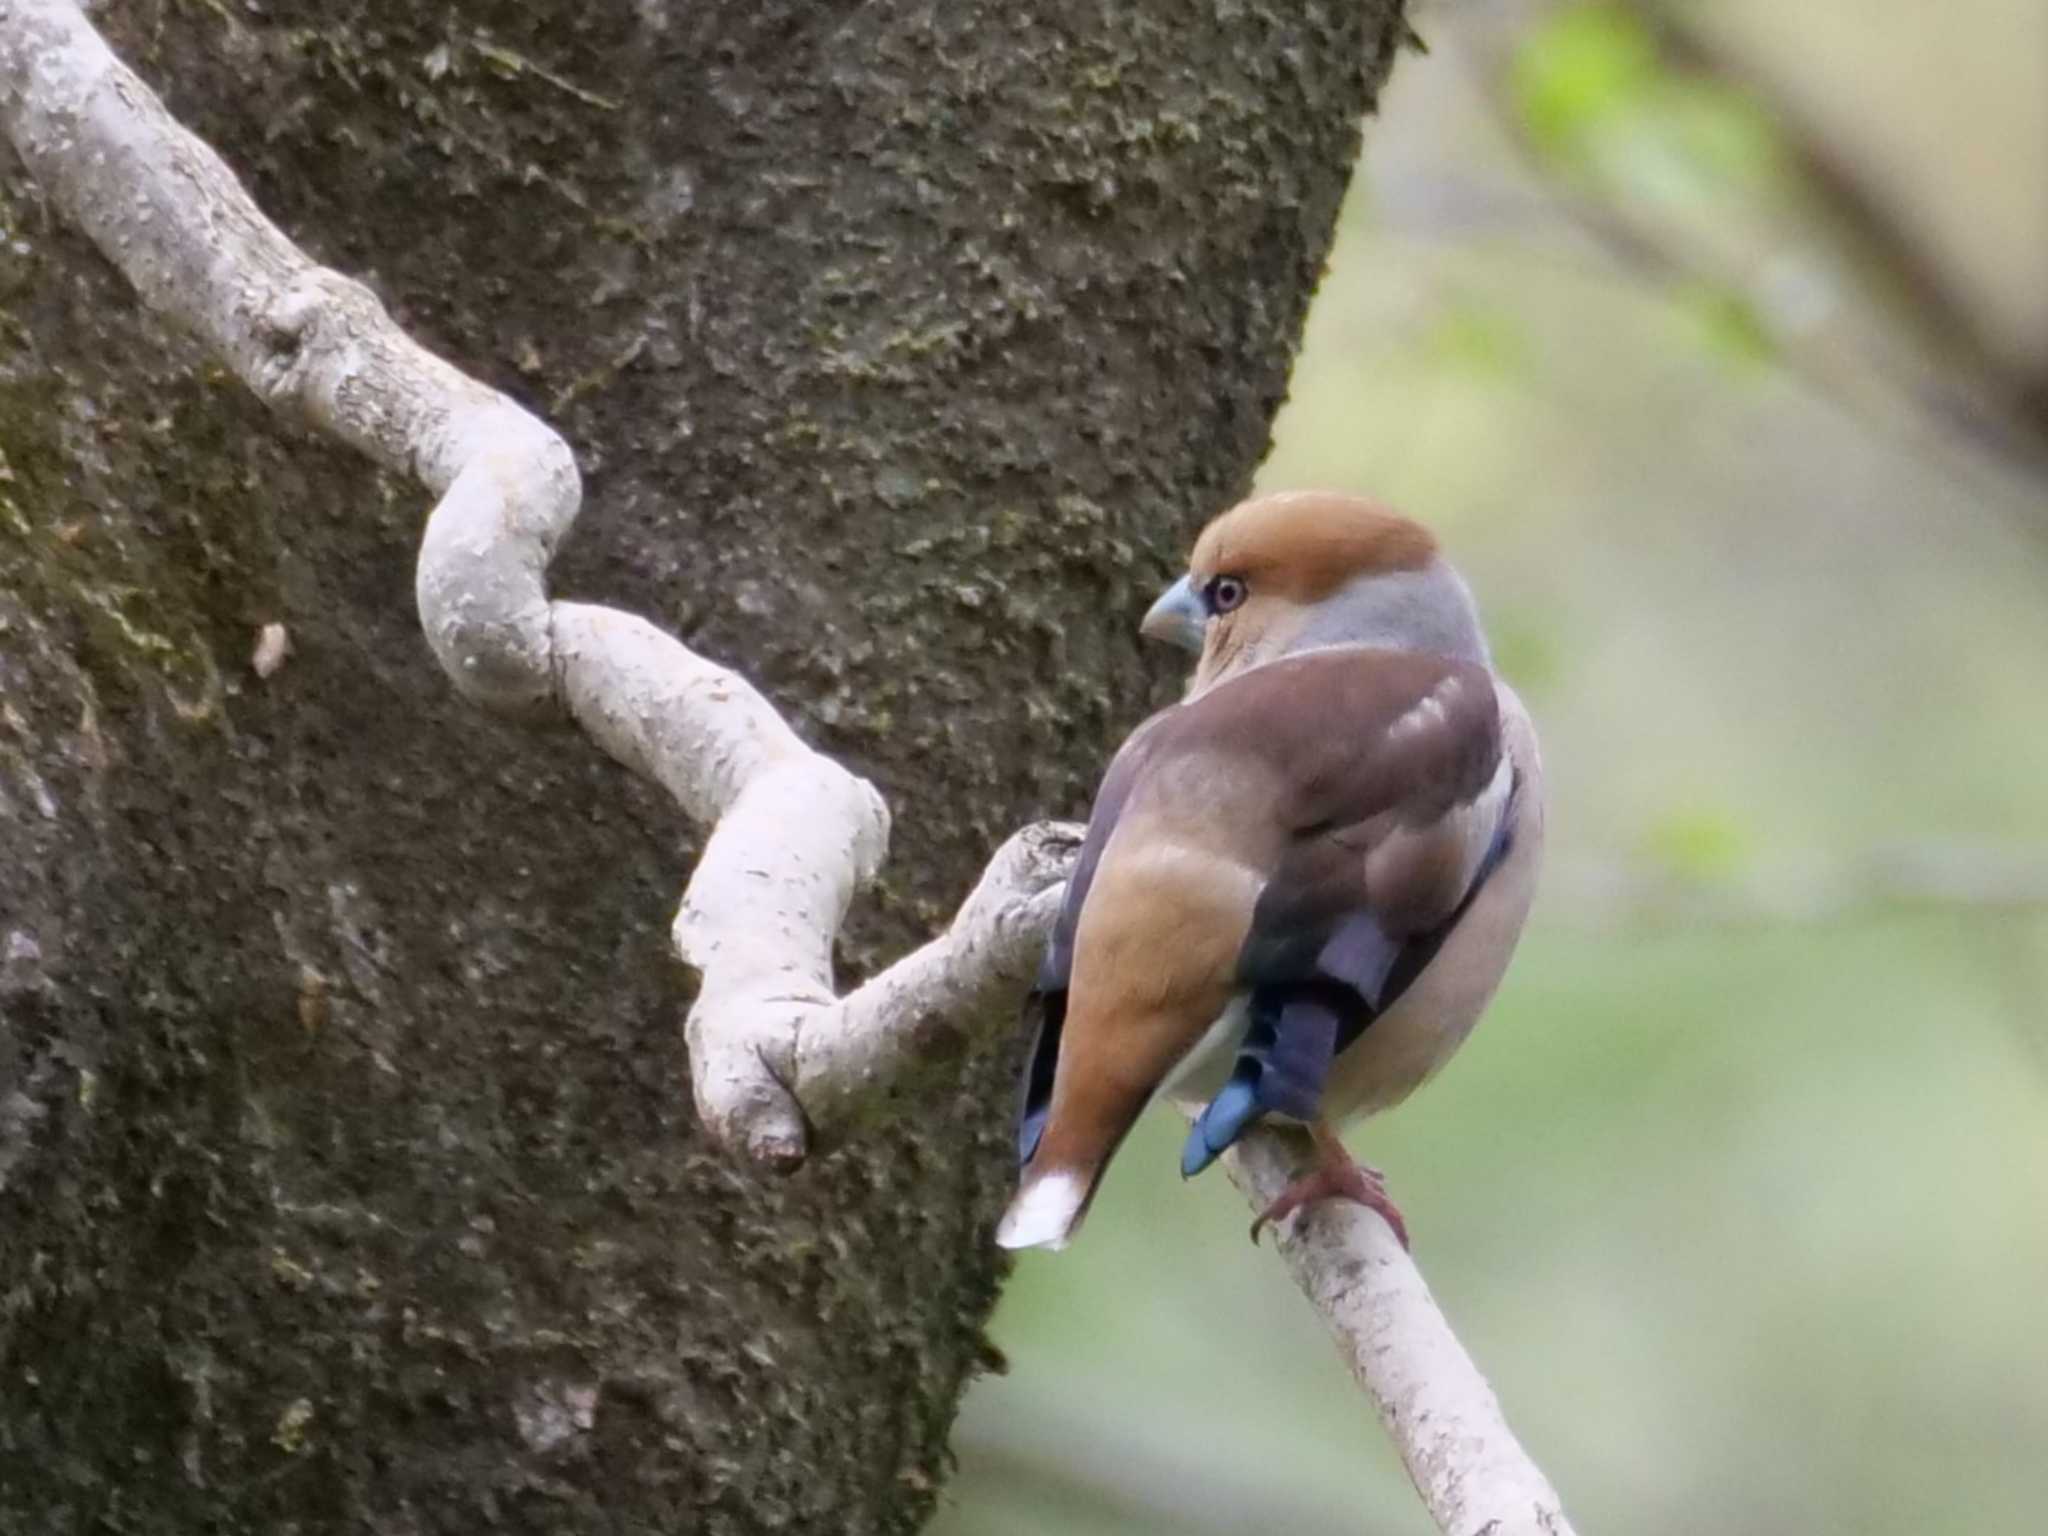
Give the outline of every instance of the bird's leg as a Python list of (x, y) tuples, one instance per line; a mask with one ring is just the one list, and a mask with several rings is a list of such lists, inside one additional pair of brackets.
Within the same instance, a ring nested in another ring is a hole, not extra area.
[(1385, 1220), (1405, 1250), (1409, 1245), (1404, 1218), (1386, 1191), (1384, 1176), (1376, 1169), (1356, 1162), (1327, 1122), (1318, 1118), (1307, 1127), (1316, 1150), (1316, 1166), (1294, 1182), (1263, 1210), (1251, 1227), (1251, 1240), (1256, 1244), (1264, 1227), (1281, 1220), (1309, 1202), (1331, 1198), (1346, 1198), (1373, 1210)]

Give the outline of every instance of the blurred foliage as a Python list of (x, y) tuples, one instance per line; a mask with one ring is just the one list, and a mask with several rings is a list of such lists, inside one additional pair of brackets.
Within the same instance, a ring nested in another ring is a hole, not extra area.
[(1689, 312), (1696, 323), (1701, 339), (1708, 347), (1733, 364), (1742, 365), (1772, 361), (1778, 350), (1769, 326), (1756, 306), (1742, 293), (1700, 282), (1676, 286), (1674, 296)]
[[(1806, 367), (1816, 332), (1787, 323), (1785, 251), (1800, 253), (1838, 323), (1881, 338), (1897, 318), (1830, 267), (1778, 128), (1739, 86), (1675, 74), (1634, 11), (1606, 5), (1535, 8), (1506, 42), (1441, 5), (1421, 14), (1432, 55), (1404, 60), (1377, 122), (1262, 483), (1367, 489), (1435, 523), (1479, 592), (1500, 661), (1537, 713), (1551, 776), (1551, 853), (1536, 920), (1492, 1014), (1439, 1082), (1350, 1138), (1390, 1173), (1426, 1274), (1585, 1532), (2032, 1536), (2048, 1498), (2048, 1327), (2048, 911), (1969, 886), (1973, 858), (2048, 867), (2048, 486), (1940, 418), (1832, 386), (1861, 376), (1852, 352)], [(1245, 1242), (1246, 1210), (1221, 1177), (1176, 1178), (1177, 1127), (1155, 1114), (1126, 1147), (1073, 1250), (1024, 1259), (995, 1325), (1013, 1370), (976, 1388), (955, 1439), (963, 1464), (938, 1536), (1428, 1532), (1384, 1437), (1276, 1260)], [(1900, 906), (1858, 875), (1898, 850), (1932, 848), (1960, 875), (1950, 899)], [(1711, 230), (1707, 259), (1643, 259), (1674, 226), (1632, 220), (1659, 199), (1695, 202), (1682, 223)], [(1633, 907), (1642, 880), (1718, 891), (1715, 921)], [(1943, 72), (1926, 89), (1969, 93), (1970, 76)]]
[(1778, 182), (1785, 170), (1777, 128), (1751, 94), (1724, 81), (1683, 73), (1669, 66), (1641, 13), (1616, 4), (1571, 6), (1544, 15), (1515, 48), (1510, 73), (1512, 99), (1525, 131), (1536, 145), (1570, 171), (1619, 173), (1648, 189), (1663, 189), (1673, 199), (1751, 195)]
[(1602, 127), (1636, 116), (1654, 93), (1661, 74), (1656, 48), (1644, 25), (1633, 13), (1614, 6), (1588, 6), (1559, 11), (1534, 27), (1518, 48), (1513, 80), (1516, 102), (1524, 122), (1537, 141), (1553, 153), (1577, 152)]
[(1675, 807), (1649, 825), (1642, 842), (1645, 857), (1672, 874), (1697, 882), (1724, 879), (1739, 872), (1750, 852), (1750, 843), (1736, 811), (1701, 801)]

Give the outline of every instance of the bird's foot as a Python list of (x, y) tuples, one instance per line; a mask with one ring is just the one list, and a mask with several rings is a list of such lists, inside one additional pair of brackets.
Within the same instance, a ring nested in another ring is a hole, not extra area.
[(1285, 1191), (1265, 1208), (1251, 1226), (1251, 1239), (1256, 1245), (1265, 1226), (1279, 1222), (1306, 1204), (1323, 1199), (1344, 1198), (1371, 1209), (1383, 1218), (1405, 1250), (1410, 1246), (1404, 1217), (1387, 1193), (1384, 1177), (1377, 1169), (1354, 1161), (1340, 1146), (1332, 1156), (1326, 1148), (1315, 1169), (1291, 1183)]

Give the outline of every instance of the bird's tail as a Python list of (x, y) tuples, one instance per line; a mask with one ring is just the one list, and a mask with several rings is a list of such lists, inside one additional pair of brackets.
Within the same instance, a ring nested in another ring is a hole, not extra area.
[(1015, 1196), (997, 1228), (997, 1243), (1004, 1248), (1065, 1247), (1078, 1229), (1112, 1156), (1146, 1105), (1172, 1059), (1171, 1041), (1147, 1019), (1136, 1027), (1126, 1024), (1105, 1042), (1106, 1031), (1085, 1027), (1067, 1027), (1059, 1050), (1050, 1099)]
[(1078, 1229), (1111, 1158), (1150, 1095), (1095, 1092), (1056, 1094), (1040, 1122), (1034, 1147), (1021, 1172), (1019, 1186), (995, 1233), (999, 1246), (1009, 1249), (1040, 1247), (1063, 1250)]
[(1007, 1249), (1042, 1247), (1058, 1250), (1065, 1248), (1079, 1227), (1100, 1177), (1100, 1169), (1089, 1171), (1066, 1167), (1038, 1167), (1035, 1162), (1026, 1172), (997, 1229), (997, 1245)]

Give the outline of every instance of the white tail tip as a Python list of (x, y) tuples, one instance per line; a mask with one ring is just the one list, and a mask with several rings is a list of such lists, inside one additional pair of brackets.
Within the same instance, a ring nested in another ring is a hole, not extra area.
[(1066, 1247), (1088, 1197), (1087, 1183), (1065, 1169), (1027, 1177), (1002, 1219), (995, 1234), (998, 1245), (1008, 1250), (1042, 1247), (1058, 1250)]

